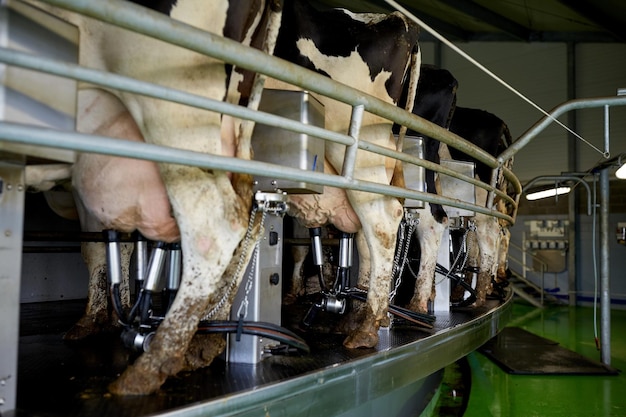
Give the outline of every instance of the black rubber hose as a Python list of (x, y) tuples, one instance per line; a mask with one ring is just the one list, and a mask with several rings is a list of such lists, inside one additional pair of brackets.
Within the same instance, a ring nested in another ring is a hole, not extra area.
[(436, 272), (449, 277), (449, 278), (454, 280), (457, 284), (462, 286), (466, 290), (470, 293), (470, 296), (466, 299), (459, 302), (453, 302), (451, 305), (454, 307), (465, 307), (470, 305), (474, 303), (477, 298), (477, 294), (475, 289), (469, 284), (454, 274), (450, 274), (448, 270), (440, 264), (436, 264)]
[(118, 317), (118, 319), (122, 325), (127, 326), (128, 320), (124, 313), (122, 305), (120, 291), (119, 284), (115, 284), (110, 287), (112, 304), (114, 310)]
[(310, 353), (310, 349), (304, 340), (294, 333), (286, 329), (271, 323), (263, 322), (249, 322), (245, 321), (241, 324), (237, 321), (213, 321), (209, 322), (200, 322), (197, 333), (236, 333), (238, 329), (242, 329), (242, 333), (245, 334), (266, 337), (296, 348), (306, 353)]
[(129, 313), (128, 322), (129, 323), (133, 323), (137, 315), (138, 310), (141, 305), (143, 304), (144, 294), (144, 290), (140, 290), (138, 294), (137, 298), (134, 304)]
[[(424, 327), (430, 329), (434, 328), (432, 324), (437, 319), (432, 315), (419, 313), (397, 306), (393, 304), (389, 304), (389, 312), (393, 314), (406, 320)], [(366, 303), (366, 296), (360, 292), (352, 291), (346, 293), (349, 297)]]

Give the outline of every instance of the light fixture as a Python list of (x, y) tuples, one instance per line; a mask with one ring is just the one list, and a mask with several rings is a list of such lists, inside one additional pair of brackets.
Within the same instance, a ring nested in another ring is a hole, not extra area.
[(533, 192), (526, 195), (526, 199), (530, 201), (546, 198), (569, 193), (572, 188), (565, 186), (556, 187), (544, 190)]
[[(587, 190), (587, 214), (592, 215), (591, 198), (591, 190), (584, 178), (589, 173), (583, 173), (571, 172), (569, 173), (563, 173), (557, 176), (552, 176), (548, 175), (535, 177), (523, 186), (522, 192), (526, 195), (527, 200), (535, 200), (541, 198), (556, 196), (570, 192), (573, 187), (581, 185)], [(546, 185), (544, 185), (539, 191), (532, 191), (533, 189), (537, 189), (539, 186), (533, 187), (536, 183), (548, 182), (547, 181), (553, 182), (554, 186), (549, 189), (545, 189)]]

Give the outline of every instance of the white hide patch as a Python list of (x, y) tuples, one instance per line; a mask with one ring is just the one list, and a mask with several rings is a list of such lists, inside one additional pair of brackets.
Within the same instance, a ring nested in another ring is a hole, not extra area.
[(385, 85), (391, 76), (391, 72), (385, 71), (378, 74), (372, 83), (368, 65), (363, 60), (357, 50), (353, 51), (349, 57), (344, 57), (328, 56), (321, 53), (311, 39), (298, 39), (297, 46), (301, 54), (305, 56), (313, 63), (317, 70), (323, 71), (329, 75), (331, 79), (349, 85), (358, 90), (369, 93), (382, 100), (390, 103), (394, 101), (388, 94)]
[(385, 14), (375, 13), (355, 13), (350, 11), (346, 9), (338, 9), (347, 15), (353, 20), (361, 22), (368, 24), (375, 24), (381, 22), (389, 16)]
[(229, 5), (229, 0), (194, 1), (186, 0), (178, 0), (175, 4), (170, 14), (173, 19), (185, 22), (185, 23), (200, 29), (221, 35), (223, 33), (226, 22), (226, 18)]

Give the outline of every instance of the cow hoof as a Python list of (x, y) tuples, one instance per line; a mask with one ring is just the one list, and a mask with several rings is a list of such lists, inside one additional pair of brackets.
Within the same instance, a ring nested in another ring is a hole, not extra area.
[(185, 360), (183, 370), (188, 371), (194, 371), (194, 370), (209, 366), (215, 358), (222, 353), (226, 345), (226, 341), (222, 335), (214, 334), (207, 335), (205, 334), (198, 334), (193, 337), (185, 354)]
[(429, 314), (427, 303), (419, 303), (417, 304), (409, 304), (407, 308), (412, 311), (422, 314)]
[(344, 340), (343, 344), (346, 348), (350, 349), (363, 348), (371, 348), (375, 347), (378, 343), (379, 339), (377, 333), (366, 331), (358, 331), (351, 334)]
[(139, 396), (148, 395), (156, 392), (165, 381), (165, 379), (160, 380), (155, 377), (154, 380), (148, 380), (148, 378), (143, 378), (125, 377), (128, 373), (128, 371), (123, 374), (115, 381), (109, 385), (108, 389), (110, 393), (119, 396)]
[(109, 392), (115, 395), (122, 396), (135, 396), (152, 394), (158, 390), (165, 381), (169, 372), (159, 372), (149, 365), (149, 360), (146, 360), (146, 356), (141, 356), (134, 364), (129, 366), (120, 376), (118, 379), (111, 383), (108, 387)]
[(347, 313), (334, 327), (332, 332), (339, 334), (351, 334), (358, 331), (359, 326), (362, 321), (357, 315), (352, 313)]
[(92, 336), (107, 333), (112, 333), (119, 330), (119, 325), (108, 324), (104, 324), (91, 320), (80, 320), (64, 334), (63, 339), (67, 341), (80, 341)]
[(486, 303), (486, 301), (484, 300), (479, 299), (475, 302), (474, 302), (472, 306), (476, 308), (478, 308), (483, 307)]

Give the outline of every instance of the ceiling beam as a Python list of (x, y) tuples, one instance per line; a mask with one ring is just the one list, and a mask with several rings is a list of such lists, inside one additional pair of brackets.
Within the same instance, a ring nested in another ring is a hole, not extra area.
[(439, 0), (443, 3), (465, 14), (492, 26), (508, 34), (513, 38), (517, 40), (527, 41), (530, 40), (532, 33), (529, 29), (503, 16), (472, 1), (462, 0)]
[[(406, 9), (425, 23), (430, 27), (443, 36), (453, 41), (469, 41), (471, 38), (471, 32), (465, 30), (458, 26), (449, 23), (431, 15), (415, 9), (409, 6), (405, 6)], [(425, 32), (422, 28), (423, 32)]]
[(561, 3), (577, 13), (583, 16), (592, 22), (610, 33), (620, 42), (626, 42), (626, 27), (611, 15), (605, 13), (590, 2), (582, 0), (559, 0)]

